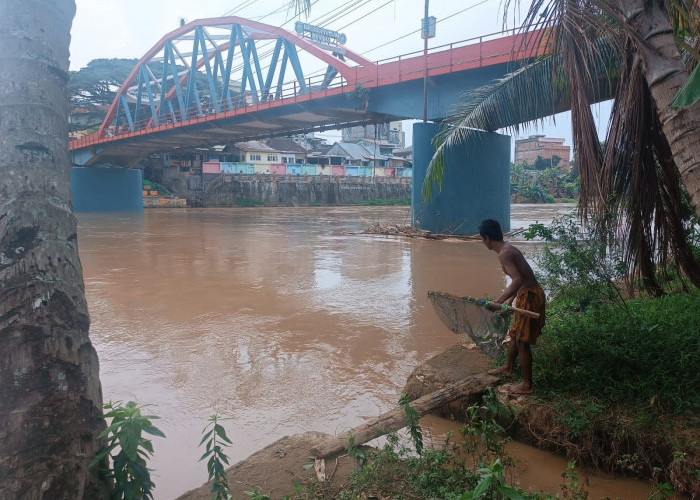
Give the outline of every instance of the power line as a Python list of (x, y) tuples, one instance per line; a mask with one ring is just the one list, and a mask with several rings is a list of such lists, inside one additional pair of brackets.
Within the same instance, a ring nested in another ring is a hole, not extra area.
[[(421, 28), (417, 29), (388, 42), (385, 42), (378, 46), (362, 53), (364, 55), (384, 47), (395, 42), (417, 33), (421, 32)], [(481, 1), (464, 9), (461, 10), (436, 21), (436, 24), (447, 20), (455, 16), (465, 12), (474, 8), (490, 1), (491, 0), (481, 0)]]

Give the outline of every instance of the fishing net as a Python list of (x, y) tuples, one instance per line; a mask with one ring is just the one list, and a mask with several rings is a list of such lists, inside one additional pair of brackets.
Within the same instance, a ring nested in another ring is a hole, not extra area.
[(465, 334), (484, 352), (488, 355), (495, 358), (505, 351), (504, 343), (508, 338), (508, 330), (511, 313), (489, 309), (485, 300), (467, 296), (461, 297), (445, 293), (430, 291), (428, 295), (440, 320), (452, 331), (458, 334)]

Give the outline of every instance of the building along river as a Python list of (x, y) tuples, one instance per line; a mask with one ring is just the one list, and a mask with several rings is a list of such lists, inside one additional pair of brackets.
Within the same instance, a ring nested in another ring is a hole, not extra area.
[[(154, 438), (155, 457), (150, 461), (157, 499), (170, 499), (205, 482), (208, 474), (198, 446), (207, 418), (214, 413), (231, 419), (223, 422), (234, 444), (227, 452), (234, 463), (284, 436), (314, 430), (336, 435), (394, 407), (409, 374), (418, 365), (461, 340), (439, 322), (426, 296), (430, 289), (462, 294), (498, 296), (506, 283), (496, 256), (477, 241), (419, 239), (360, 234), (372, 222), (407, 225), (410, 219), (407, 207), (283, 207), (271, 208), (154, 209), (140, 214), (79, 214), (79, 245), (92, 324), (91, 337), (99, 355), (104, 401), (135, 401), (162, 418), (155, 423), (168, 438)], [(537, 220), (547, 223), (555, 214), (573, 210), (571, 205), (514, 205), (511, 226), (514, 230)], [(565, 463), (553, 467), (557, 485)], [(524, 246), (525, 253), (533, 251), (532, 243)]]

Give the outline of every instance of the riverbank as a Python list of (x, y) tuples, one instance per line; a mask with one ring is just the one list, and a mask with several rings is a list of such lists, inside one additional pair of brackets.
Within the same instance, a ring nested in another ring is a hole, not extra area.
[[(509, 443), (505, 440), (496, 446), (497, 437), (491, 436), (494, 455), (505, 467), (504, 477), (514, 490), (520, 489), (525, 498), (553, 498), (557, 494), (572, 498), (614, 498), (628, 500), (647, 498), (695, 498), (697, 493), (692, 484), (676, 485), (678, 490), (686, 490), (674, 495), (654, 476), (633, 480), (632, 460), (650, 456), (650, 451), (667, 441), (670, 436), (646, 435), (636, 446), (637, 454), (629, 454), (619, 443), (619, 435), (598, 428), (600, 443), (607, 442), (609, 446), (599, 446), (595, 456), (618, 463), (609, 473), (582, 457), (580, 443), (561, 421), (562, 413), (553, 402), (531, 396), (514, 396), (501, 389), (495, 391), (499, 405), (508, 410), (501, 413), (500, 423), (516, 441)], [(405, 468), (417, 460), (415, 453), (393, 463), (382, 462), (393, 454), (386, 449), (362, 447), (362, 452), (369, 462), (364, 468), (357, 467), (354, 458), (347, 453), (325, 461), (322, 470), (314, 459), (313, 448), (327, 438), (326, 434), (311, 431), (283, 438), (229, 468), (227, 472), (232, 498), (282, 499), (399, 498), (430, 498), (409, 492)], [(414, 399), (475, 374), (482, 373), (492, 361), (470, 343), (459, 343), (416, 368), (407, 381), (405, 391)], [(446, 405), (436, 412), (441, 418), (425, 417), (421, 421), (426, 448), (437, 453), (431, 458), (427, 458), (431, 452), (423, 451), (426, 460), (456, 460), (444, 445), (449, 434), (453, 449), (468, 447), (469, 438), (463, 426), (475, 423), (470, 416), (479, 406), (479, 400), (469, 399)], [(209, 485), (204, 485), (181, 496), (176, 500), (210, 500)], [(677, 464), (675, 479), (688, 480), (688, 471), (681, 473), (679, 457), (683, 453), (683, 460), (694, 460), (690, 455), (677, 451), (664, 459)], [(558, 461), (537, 450), (554, 450), (567, 459)], [(538, 449), (522, 450), (526, 445), (518, 443), (530, 443)], [(481, 426), (479, 434), (493, 432)], [(464, 464), (473, 460), (463, 455)]]
[[(600, 315), (616, 317), (610, 309), (576, 313), (581, 330), (573, 333), (591, 340), (575, 341), (561, 329), (568, 326), (562, 304), (555, 304), (549, 322), (555, 324), (547, 330), (535, 349), (536, 395), (514, 396), (503, 390), (495, 391), (496, 399), (480, 407), (478, 399), (461, 400), (442, 407), (436, 413), (440, 416), (474, 428), (481, 436), (502, 428), (513, 439), (561, 455), (577, 466), (559, 471), (565, 478), (560, 488), (567, 488), (572, 498), (644, 498), (697, 498), (700, 494), (700, 432), (698, 415), (693, 411), (698, 402), (697, 348), (700, 344), (700, 320), (696, 306), (700, 303), (700, 293), (696, 291), (689, 294), (675, 294), (669, 297), (637, 299), (628, 302), (630, 324), (642, 316), (659, 327), (665, 334), (635, 344), (624, 338), (626, 329), (617, 322), (617, 331), (607, 343), (592, 335), (586, 324), (594, 320), (605, 336), (611, 334), (610, 325), (600, 322)], [(357, 498), (360, 490), (366, 496), (371, 492), (378, 498), (399, 498), (396, 481), (415, 458), (404, 457), (402, 466), (378, 465), (375, 461), (385, 460), (387, 451), (366, 450), (369, 472), (353, 471), (351, 458), (346, 453), (336, 461), (325, 461), (334, 471), (326, 481), (319, 481), (312, 469), (313, 453), (309, 450), (324, 436), (306, 435), (282, 440), (229, 469), (229, 481), (236, 484), (233, 498), (245, 498), (244, 493), (256, 490), (273, 498)], [(418, 366), (409, 377), (403, 392), (414, 400), (475, 374), (482, 373), (495, 362), (469, 344), (459, 343)], [(520, 483), (519, 464), (498, 444), (492, 456), (505, 466), (503, 476), (513, 488)], [(595, 473), (626, 477), (636, 477), (643, 481), (620, 484), (607, 490), (595, 489), (583, 477)], [(572, 378), (571, 370), (585, 370), (589, 385), (561, 384), (561, 378)], [(202, 500), (206, 498), (207, 486), (182, 496), (180, 500)], [(622, 379), (606, 381), (609, 394), (592, 395), (601, 379), (616, 376)], [(273, 472), (289, 453), (289, 473), (281, 476)], [(580, 345), (588, 345), (590, 358), (575, 362), (571, 359), (580, 356)], [(614, 353), (613, 344), (625, 349), (615, 366), (610, 366)], [(630, 374), (641, 355), (645, 360), (645, 372)], [(456, 446), (473, 434), (455, 430)], [(490, 409), (482, 423), (474, 419), (474, 411)], [(668, 344), (678, 344), (680, 334), (686, 342), (676, 354)], [(660, 371), (673, 374), (667, 384)], [(407, 498), (429, 498), (413, 492)], [(558, 380), (552, 379), (552, 370), (560, 371)], [(544, 489), (545, 498), (558, 492)], [(561, 342), (569, 337), (565, 353)], [(615, 393), (627, 389), (627, 398)], [(450, 454), (443, 448), (441, 458)]]

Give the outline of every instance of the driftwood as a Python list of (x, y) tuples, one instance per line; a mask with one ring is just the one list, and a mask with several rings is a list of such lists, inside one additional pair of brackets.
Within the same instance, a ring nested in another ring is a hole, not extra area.
[[(371, 222), (367, 228), (362, 231), (363, 234), (389, 235), (440, 240), (447, 239), (457, 239), (467, 241), (472, 240), (481, 241), (482, 237), (478, 234), (470, 235), (460, 235), (448, 233), (434, 233), (407, 225), (389, 224), (386, 225), (379, 222)], [(508, 233), (504, 233), (504, 237), (514, 237), (526, 231), (526, 228), (519, 228)]]
[[(363, 444), (375, 438), (407, 426), (405, 411), (403, 407), (398, 407), (370, 421), (354, 428), (345, 435), (338, 437), (329, 437), (311, 449), (312, 454), (316, 457), (326, 458), (348, 450), (350, 433), (354, 439), (354, 445)], [(500, 382), (499, 378), (485, 374), (478, 374), (449, 385), (441, 389), (412, 401), (410, 405), (420, 416), (424, 415), (437, 408), (460, 398), (480, 393)]]

